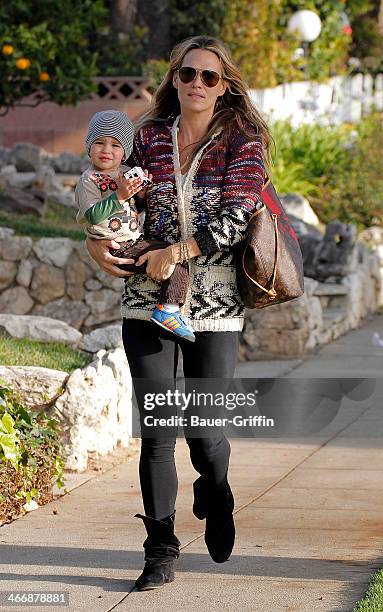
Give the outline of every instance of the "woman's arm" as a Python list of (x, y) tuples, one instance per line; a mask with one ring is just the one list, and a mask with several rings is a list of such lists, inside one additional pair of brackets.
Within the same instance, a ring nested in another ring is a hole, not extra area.
[(163, 280), (170, 277), (176, 263), (201, 255), (209, 255), (222, 250), (227, 249), (243, 239), (249, 220), (259, 201), (265, 177), (265, 171), (262, 159), (262, 146), (260, 138), (250, 141), (238, 131), (230, 145), (230, 155), (224, 179), (221, 198), (221, 209), (220, 213), (211, 217), (207, 225), (202, 227), (186, 240), (186, 249), (181, 250), (180, 243), (173, 244), (165, 249), (151, 252), (144, 255), (138, 260), (137, 265), (148, 260), (147, 275), (156, 280)]
[(211, 217), (207, 225), (198, 229), (193, 236), (203, 255), (208, 255), (232, 246), (243, 239), (249, 220), (259, 201), (265, 177), (265, 170), (262, 158), (262, 144), (260, 138), (250, 141), (238, 131), (230, 143), (230, 154), (223, 184), (220, 204), (222, 208), (218, 214)]
[(147, 261), (146, 275), (155, 280), (161, 281), (168, 279), (173, 272), (176, 264), (201, 254), (201, 250), (192, 236), (182, 243), (185, 247), (181, 249), (181, 243), (177, 243), (170, 245), (164, 249), (154, 250), (144, 254), (137, 260), (136, 265), (140, 265)]

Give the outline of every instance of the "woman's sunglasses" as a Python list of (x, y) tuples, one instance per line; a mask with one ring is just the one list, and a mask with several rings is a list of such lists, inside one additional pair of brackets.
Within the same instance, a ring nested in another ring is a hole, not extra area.
[(207, 87), (215, 87), (218, 83), (221, 78), (217, 72), (210, 70), (198, 70), (192, 67), (181, 67), (178, 71), (179, 78), (184, 84), (191, 83), (196, 77), (199, 73), (203, 82)]

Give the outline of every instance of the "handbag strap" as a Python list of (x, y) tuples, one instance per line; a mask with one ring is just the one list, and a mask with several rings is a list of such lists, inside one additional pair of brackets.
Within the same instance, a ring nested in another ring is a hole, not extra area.
[[(277, 223), (278, 219), (276, 214), (272, 214), (271, 216), (273, 220), (275, 233), (275, 258), (273, 271), (272, 278), (271, 288), (267, 289), (261, 285), (254, 279), (250, 276), (246, 269), (245, 262), (245, 256), (248, 245), (247, 245), (243, 252), (242, 259), (242, 263), (243, 269), (248, 279), (253, 283), (259, 288), (266, 293), (272, 298), (276, 297), (277, 293), (274, 287), (275, 280), (278, 261), (279, 249), (279, 239)], [(259, 210), (256, 214), (266, 209), (266, 205), (265, 207)]]

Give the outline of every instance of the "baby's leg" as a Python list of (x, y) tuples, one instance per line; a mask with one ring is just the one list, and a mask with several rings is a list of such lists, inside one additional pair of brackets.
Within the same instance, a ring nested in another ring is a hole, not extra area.
[(152, 314), (151, 320), (181, 338), (194, 342), (195, 338), (193, 330), (180, 313), (179, 305), (185, 304), (189, 281), (188, 262), (184, 262), (181, 264), (177, 264), (173, 273), (169, 279), (162, 281), (161, 285), (160, 302)]
[[(155, 240), (147, 240), (143, 238), (136, 241), (129, 241), (121, 242), (119, 249), (110, 249), (110, 253), (115, 257), (128, 258), (133, 259), (136, 263), (140, 256), (151, 250), (166, 248), (167, 244), (166, 242)], [(140, 266), (136, 266), (135, 263), (131, 264), (124, 264), (118, 267), (124, 270), (136, 273), (146, 273), (146, 262)]]

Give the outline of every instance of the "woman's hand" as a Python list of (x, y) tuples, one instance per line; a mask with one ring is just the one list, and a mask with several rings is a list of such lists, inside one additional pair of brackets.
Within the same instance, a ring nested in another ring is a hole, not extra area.
[(136, 263), (137, 267), (138, 266), (148, 261), (146, 271), (147, 276), (157, 281), (162, 281), (168, 279), (175, 269), (175, 264), (172, 263), (172, 252), (170, 247), (165, 247), (167, 248), (154, 250), (146, 253), (140, 256)]
[(116, 265), (118, 265), (135, 263), (133, 259), (127, 259), (114, 257), (110, 252), (108, 248), (117, 249), (121, 247), (115, 240), (104, 240), (92, 239), (88, 237), (86, 240), (87, 247), (90, 257), (106, 272), (111, 275), (119, 277), (128, 277), (135, 273), (123, 270)]

